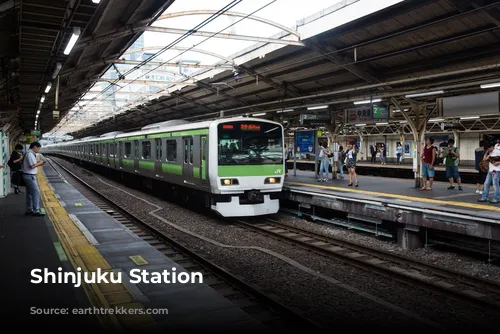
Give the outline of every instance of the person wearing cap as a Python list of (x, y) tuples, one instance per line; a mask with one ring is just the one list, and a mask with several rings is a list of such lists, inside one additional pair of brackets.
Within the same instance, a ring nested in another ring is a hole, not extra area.
[(491, 185), (493, 184), (494, 190), (493, 200), (490, 201), (490, 203), (495, 204), (500, 202), (500, 183), (499, 185), (500, 177), (500, 146), (487, 145), (489, 146), (484, 156), (484, 160), (489, 160), (489, 169), (484, 186), (483, 196), (477, 202), (488, 202), (489, 190)]

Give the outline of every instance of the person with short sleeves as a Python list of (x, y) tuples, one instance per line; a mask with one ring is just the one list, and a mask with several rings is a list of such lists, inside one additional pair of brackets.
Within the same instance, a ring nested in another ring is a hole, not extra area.
[(37, 182), (37, 177), (38, 167), (44, 164), (43, 160), (42, 162), (37, 162), (36, 155), (41, 147), (40, 143), (36, 142), (31, 143), (29, 150), (26, 153), (23, 162), (22, 166), (23, 178), (26, 185), (26, 215), (40, 216), (44, 216), (44, 214), (40, 212), (40, 193), (39, 188)]

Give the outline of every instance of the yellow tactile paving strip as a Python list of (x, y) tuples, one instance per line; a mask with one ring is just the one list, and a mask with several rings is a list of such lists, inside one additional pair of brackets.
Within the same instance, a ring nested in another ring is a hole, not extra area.
[(500, 207), (490, 206), (487, 205), (470, 203), (454, 201), (449, 201), (410, 196), (400, 195), (398, 194), (384, 193), (369, 191), (353, 189), (337, 187), (333, 186), (326, 186), (307, 183), (304, 182), (286, 181), (285, 185), (292, 185), (316, 188), (320, 189), (331, 190), (369, 195), (392, 198), (413, 202), (421, 202), (425, 203), (442, 205), (462, 207), (476, 209), (481, 210), (496, 211), (500, 211)]
[[(40, 190), (41, 198), (48, 216), (52, 222), (69, 260), (75, 269), (80, 267), (83, 272), (94, 272), (99, 267), (103, 273), (104, 271), (112, 272), (112, 268), (100, 253), (89, 241), (70, 217), (67, 212), (62, 206), (51, 189), (43, 172), (38, 173), (37, 177)], [(104, 314), (98, 316), (99, 320), (104, 328), (109, 329), (132, 329), (136, 328), (147, 329), (155, 329), (154, 319), (149, 315), (145, 314), (145, 309), (143, 305), (135, 300), (133, 295), (124, 283), (101, 283), (89, 284), (82, 281), (82, 286), (92, 306), (96, 308), (113, 309), (117, 308), (134, 309), (136, 313), (140, 310), (144, 310), (144, 314)]]

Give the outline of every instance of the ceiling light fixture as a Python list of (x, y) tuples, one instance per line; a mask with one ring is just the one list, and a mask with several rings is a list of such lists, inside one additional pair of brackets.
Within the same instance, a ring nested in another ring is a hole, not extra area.
[(500, 82), (496, 83), (493, 83), (480, 85), (480, 88), (484, 89), (491, 88), (500, 87)]
[(58, 62), (56, 65), (56, 67), (53, 73), (52, 78), (53, 79), (55, 79), (59, 73), (62, 67), (62, 64)]
[(307, 109), (309, 110), (313, 110), (324, 109), (328, 108), (328, 105), (323, 105), (325, 106), (308, 107)]
[(444, 91), (442, 90), (438, 90), (440, 91), (434, 91), (422, 93), (410, 94), (405, 96), (406, 98), (421, 97), (435, 95), (444, 94)]
[(479, 119), (479, 116), (470, 116), (468, 117), (460, 117), (460, 120), (464, 120), (475, 119)]
[(52, 86), (52, 84), (50, 83), (48, 83), (46, 89), (45, 88), (45, 93), (48, 93), (50, 90)]
[(355, 105), (366, 104), (381, 102), (383, 100), (381, 99), (372, 99), (374, 100), (369, 100), (355, 101), (354, 103)]
[(81, 32), (79, 27), (73, 27), (73, 33), (70, 39), (64, 52), (65, 55), (69, 55), (80, 35), (80, 31)]

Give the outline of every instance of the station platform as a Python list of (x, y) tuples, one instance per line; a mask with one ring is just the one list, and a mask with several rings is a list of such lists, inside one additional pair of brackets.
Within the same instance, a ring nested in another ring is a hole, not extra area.
[[(364, 161), (358, 161), (356, 165), (356, 170), (359, 176), (360, 175), (395, 178), (414, 179), (413, 164), (403, 164), (389, 163), (382, 165), (379, 160), (375, 163), (372, 163)], [(471, 184), (475, 184), (478, 173), (473, 166), (460, 166), (459, 171), (463, 183)], [(296, 169), (303, 171), (314, 171), (314, 160), (296, 160)], [(445, 166), (435, 166), (436, 175), (434, 179), (437, 181), (447, 181), (446, 174), (446, 170)], [(293, 159), (287, 160), (287, 166), (289, 171), (293, 171)], [(329, 169), (330, 173), (332, 170), (332, 166), (330, 163)], [(346, 168), (344, 165), (344, 173), (348, 173)], [(338, 164), (336, 164), (336, 169), (338, 169)]]
[(353, 217), (358, 217), (374, 224), (380, 224), (384, 221), (394, 222), (411, 231), (419, 232), (421, 227), (430, 228), (469, 235), (494, 240), (500, 240), (500, 205), (476, 202), (480, 195), (475, 193), (475, 186), (467, 184), (462, 184), (463, 190), (458, 190), (457, 184), (453, 190), (448, 190), (449, 182), (434, 182), (432, 191), (421, 191), (414, 187), (414, 180), (395, 178), (388, 179), (384, 178), (358, 175), (359, 187), (349, 187), (348, 174), (344, 174), (344, 179), (337, 179), (333, 180), (330, 172), (328, 182), (318, 182), (313, 172), (303, 171), (296, 171), (296, 177), (293, 170), (289, 170), (284, 185), (284, 195), (286, 199), (292, 200), (301, 204), (310, 205), (346, 212)]
[[(1, 315), (8, 317), (4, 323), (12, 323), (13, 318), (17, 324), (24, 327), (48, 326), (68, 329), (72, 328), (85, 329), (160, 331), (181, 329), (231, 331), (268, 331), (266, 327), (207, 285), (200, 283), (131, 283), (130, 270), (136, 269), (160, 273), (167, 269), (170, 274), (175, 266), (177, 273), (187, 271), (92, 203), (66, 181), (49, 164), (39, 168), (38, 181), (46, 217), (25, 216), (25, 188), (21, 195), (10, 195), (0, 200), (2, 211), (2, 226), (0, 242), (2, 274), (0, 280), (4, 290), (2, 304), (7, 307), (7, 312)], [(82, 287), (74, 287), (74, 283), (49, 284), (31, 284), (31, 270), (38, 268), (57, 273), (60, 266), (63, 272), (76, 272), (80, 267), (83, 272), (97, 272), (122, 273), (122, 283), (82, 283)], [(30, 316), (30, 307), (45, 308), (52, 310), (66, 308), (70, 315)], [(100, 315), (71, 315), (86, 308), (101, 309)], [(110, 314), (109, 310), (121, 310), (122, 314)]]

